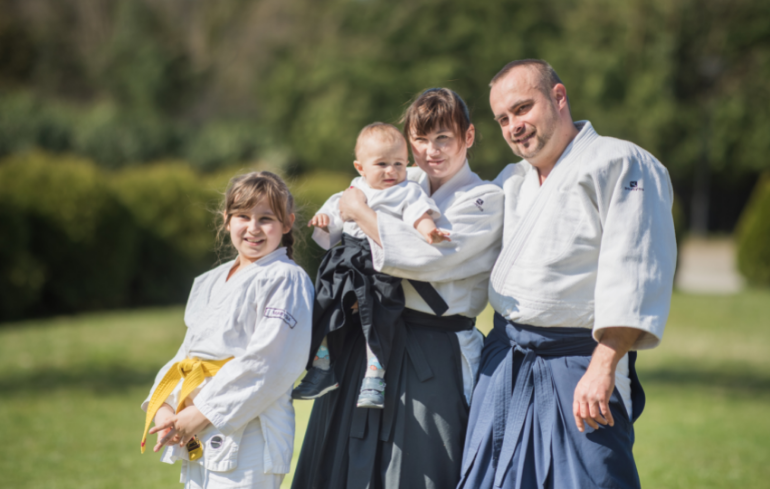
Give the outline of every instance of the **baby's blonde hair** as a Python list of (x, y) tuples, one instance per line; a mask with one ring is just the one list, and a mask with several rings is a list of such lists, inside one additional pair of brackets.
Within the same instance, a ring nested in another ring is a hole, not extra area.
[(360, 132), (358, 136), (355, 148), (355, 153), (356, 159), (360, 160), (366, 144), (370, 139), (376, 139), (392, 145), (403, 144), (406, 148), (406, 140), (398, 128), (391, 124), (380, 122), (375, 122), (364, 127)]

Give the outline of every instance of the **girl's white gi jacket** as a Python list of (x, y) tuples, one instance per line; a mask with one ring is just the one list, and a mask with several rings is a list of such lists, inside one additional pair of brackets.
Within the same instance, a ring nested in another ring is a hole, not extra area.
[[(289, 473), (294, 441), (294, 412), (290, 397), (294, 382), (304, 370), (310, 345), (314, 288), (305, 271), (286, 256), (286, 248), (279, 248), (225, 280), (234, 262), (230, 261), (196, 278), (185, 310), (185, 322), (188, 328), (184, 341), (175, 357), (159, 371), (150, 395), (171, 366), (186, 357), (219, 360), (234, 357), (213, 377), (208, 378), (193, 394), (194, 404), (212, 424), (198, 435), (204, 446), (204, 457), (198, 461), (211, 471), (228, 471), (237, 467), (239, 446), (245, 429), (251, 423), (260, 423), (265, 445), (263, 465), (265, 473)], [(188, 458), (186, 449), (176, 446), (165, 449), (162, 460), (169, 463)], [(175, 408), (181, 383), (166, 402)], [(150, 397), (141, 406), (146, 411)]]

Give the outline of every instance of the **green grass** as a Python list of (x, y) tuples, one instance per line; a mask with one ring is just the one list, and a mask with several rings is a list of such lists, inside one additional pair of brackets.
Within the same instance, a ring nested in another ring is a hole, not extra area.
[[(144, 488), (178, 487), (179, 467), (159, 463), (157, 454), (140, 455), (138, 447), (144, 420), (139, 408), (159, 367), (176, 352), (184, 333), (181, 307), (87, 315), (3, 325), (0, 330), (0, 488)], [(770, 291), (750, 291), (734, 296), (695, 296), (675, 294), (664, 342), (658, 349), (639, 353), (638, 369), (649, 399), (644, 413), (637, 423), (635, 451), (643, 485), (650, 488), (766, 488), (770, 473), (770, 354)], [(297, 402), (297, 454), (312, 403)], [(486, 330), (491, 324), (491, 311), (486, 311), (479, 320), (479, 327)]]

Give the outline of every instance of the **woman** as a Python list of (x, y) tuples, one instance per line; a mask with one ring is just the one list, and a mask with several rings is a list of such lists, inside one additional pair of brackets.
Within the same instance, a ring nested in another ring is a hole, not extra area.
[(358, 387), (365, 368), (364, 339), (359, 327), (338, 332), (344, 335), (344, 352), (333, 367), (342, 387), (315, 401), (292, 487), (296, 489), (317, 488), (341, 489), (358, 487), (387, 488), (452, 488), (458, 483), (470, 399), (482, 344), (482, 335), (474, 328), (475, 316), (486, 307), (489, 273), (499, 253), (502, 228), (503, 194), (499, 188), (480, 179), (470, 168), (465, 157), (476, 136), (465, 104), (455, 92), (443, 88), (426, 90), (409, 106), (401, 122), (418, 168), (410, 169), (409, 179), (418, 182), (434, 200), (442, 214), (436, 225), (450, 232), (451, 241), (431, 246), (404, 221), (371, 211), (361, 190), (348, 188), (339, 203), (343, 219), (355, 221), (368, 236), (375, 270), (402, 278), (407, 307), (396, 327), (395, 337), (386, 377), (385, 408), (381, 410), (355, 408)]

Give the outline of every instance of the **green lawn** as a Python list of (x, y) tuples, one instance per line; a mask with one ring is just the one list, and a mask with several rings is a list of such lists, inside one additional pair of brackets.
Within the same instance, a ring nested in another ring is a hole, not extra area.
[[(144, 418), (139, 408), (159, 367), (176, 351), (184, 333), (181, 307), (86, 315), (0, 326), (0, 488), (143, 488), (177, 487), (179, 467), (159, 463), (155, 454), (140, 455), (138, 447)], [(649, 402), (637, 426), (636, 454), (643, 485), (650, 488), (764, 488), (770, 478), (770, 312), (770, 291), (752, 291), (733, 296), (707, 296), (675, 295), (669, 323), (662, 347), (640, 354), (638, 366)], [(300, 402), (296, 404), (299, 441), (312, 403)], [(478, 321), (483, 330), (491, 325), (489, 310)]]

